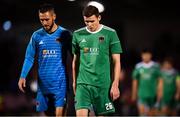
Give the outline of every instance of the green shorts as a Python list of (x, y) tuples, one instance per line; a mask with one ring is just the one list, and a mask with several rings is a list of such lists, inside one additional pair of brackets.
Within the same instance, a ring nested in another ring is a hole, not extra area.
[(174, 98), (168, 98), (170, 99), (166, 98), (163, 98), (161, 101), (161, 107), (167, 106), (166, 107), (174, 108), (176, 106), (176, 102)]
[(156, 97), (152, 97), (146, 98), (139, 97), (138, 102), (138, 104), (141, 104), (148, 108), (151, 108), (155, 106), (156, 102)]
[(101, 88), (85, 84), (78, 84), (76, 88), (75, 103), (75, 109), (77, 110), (82, 109), (86, 109), (90, 110), (92, 107), (92, 105), (96, 115), (104, 115), (115, 112), (115, 109), (113, 104), (111, 100), (110, 101), (109, 92), (109, 87), (105, 88)]

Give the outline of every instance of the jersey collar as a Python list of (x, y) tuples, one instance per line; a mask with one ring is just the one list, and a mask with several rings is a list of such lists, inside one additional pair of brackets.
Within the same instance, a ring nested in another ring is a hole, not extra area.
[(93, 32), (91, 31), (86, 27), (87, 32), (94, 34), (100, 32), (102, 30), (103, 26), (101, 23), (101, 26), (98, 30)]
[(150, 63), (146, 63), (144, 62), (142, 63), (143, 67), (148, 68), (152, 67), (154, 64), (154, 62), (152, 61), (148, 62)]

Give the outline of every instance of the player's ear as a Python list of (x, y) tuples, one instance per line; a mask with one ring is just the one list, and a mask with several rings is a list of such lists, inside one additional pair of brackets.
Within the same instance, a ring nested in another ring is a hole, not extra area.
[(53, 17), (55, 21), (56, 18), (56, 14), (54, 12)]
[(99, 22), (101, 19), (101, 15), (99, 15), (98, 18)]

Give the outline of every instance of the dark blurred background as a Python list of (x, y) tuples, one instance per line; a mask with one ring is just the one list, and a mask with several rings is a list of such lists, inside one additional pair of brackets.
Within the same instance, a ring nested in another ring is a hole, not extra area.
[[(154, 60), (161, 61), (164, 57), (169, 56), (173, 57), (175, 62), (175, 68), (180, 71), (180, 11), (179, 2), (174, 0), (167, 1), (161, 0), (96, 0), (104, 5), (105, 11), (101, 14), (102, 18), (101, 23), (115, 29), (119, 35), (123, 50), (123, 53), (121, 57), (122, 67), (125, 73), (124, 78), (121, 84), (122, 95), (120, 100), (125, 105), (123, 109), (119, 105), (118, 112), (122, 115), (129, 115), (128, 98), (131, 91), (131, 72), (135, 64), (140, 61), (140, 51), (145, 48), (149, 48), (153, 50)], [(77, 0), (73, 1), (63, 0), (0, 0), (0, 51), (1, 49), (0, 58), (1, 65), (0, 66), (0, 115), (33, 115), (34, 109), (34, 101), (35, 93), (31, 90), (30, 85), (33, 79), (37, 78), (36, 67), (29, 73), (28, 78), (29, 79), (26, 94), (22, 94), (18, 89), (17, 85), (23, 62), (26, 48), (32, 33), (36, 30), (41, 27), (38, 17), (38, 13), (37, 11), (40, 4), (46, 2), (54, 4), (57, 15), (57, 23), (73, 32), (75, 30), (84, 26), (83, 19), (81, 14), (83, 7), (91, 0)], [(131, 114), (136, 112), (132, 110)]]

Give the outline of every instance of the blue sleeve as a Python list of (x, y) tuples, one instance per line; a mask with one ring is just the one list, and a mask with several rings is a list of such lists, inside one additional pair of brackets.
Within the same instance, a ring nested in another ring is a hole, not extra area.
[(21, 73), (20, 78), (26, 78), (29, 72), (32, 67), (34, 62), (35, 52), (36, 51), (35, 42), (33, 38), (33, 36), (32, 36), (30, 41), (27, 47), (26, 51), (25, 58)]

